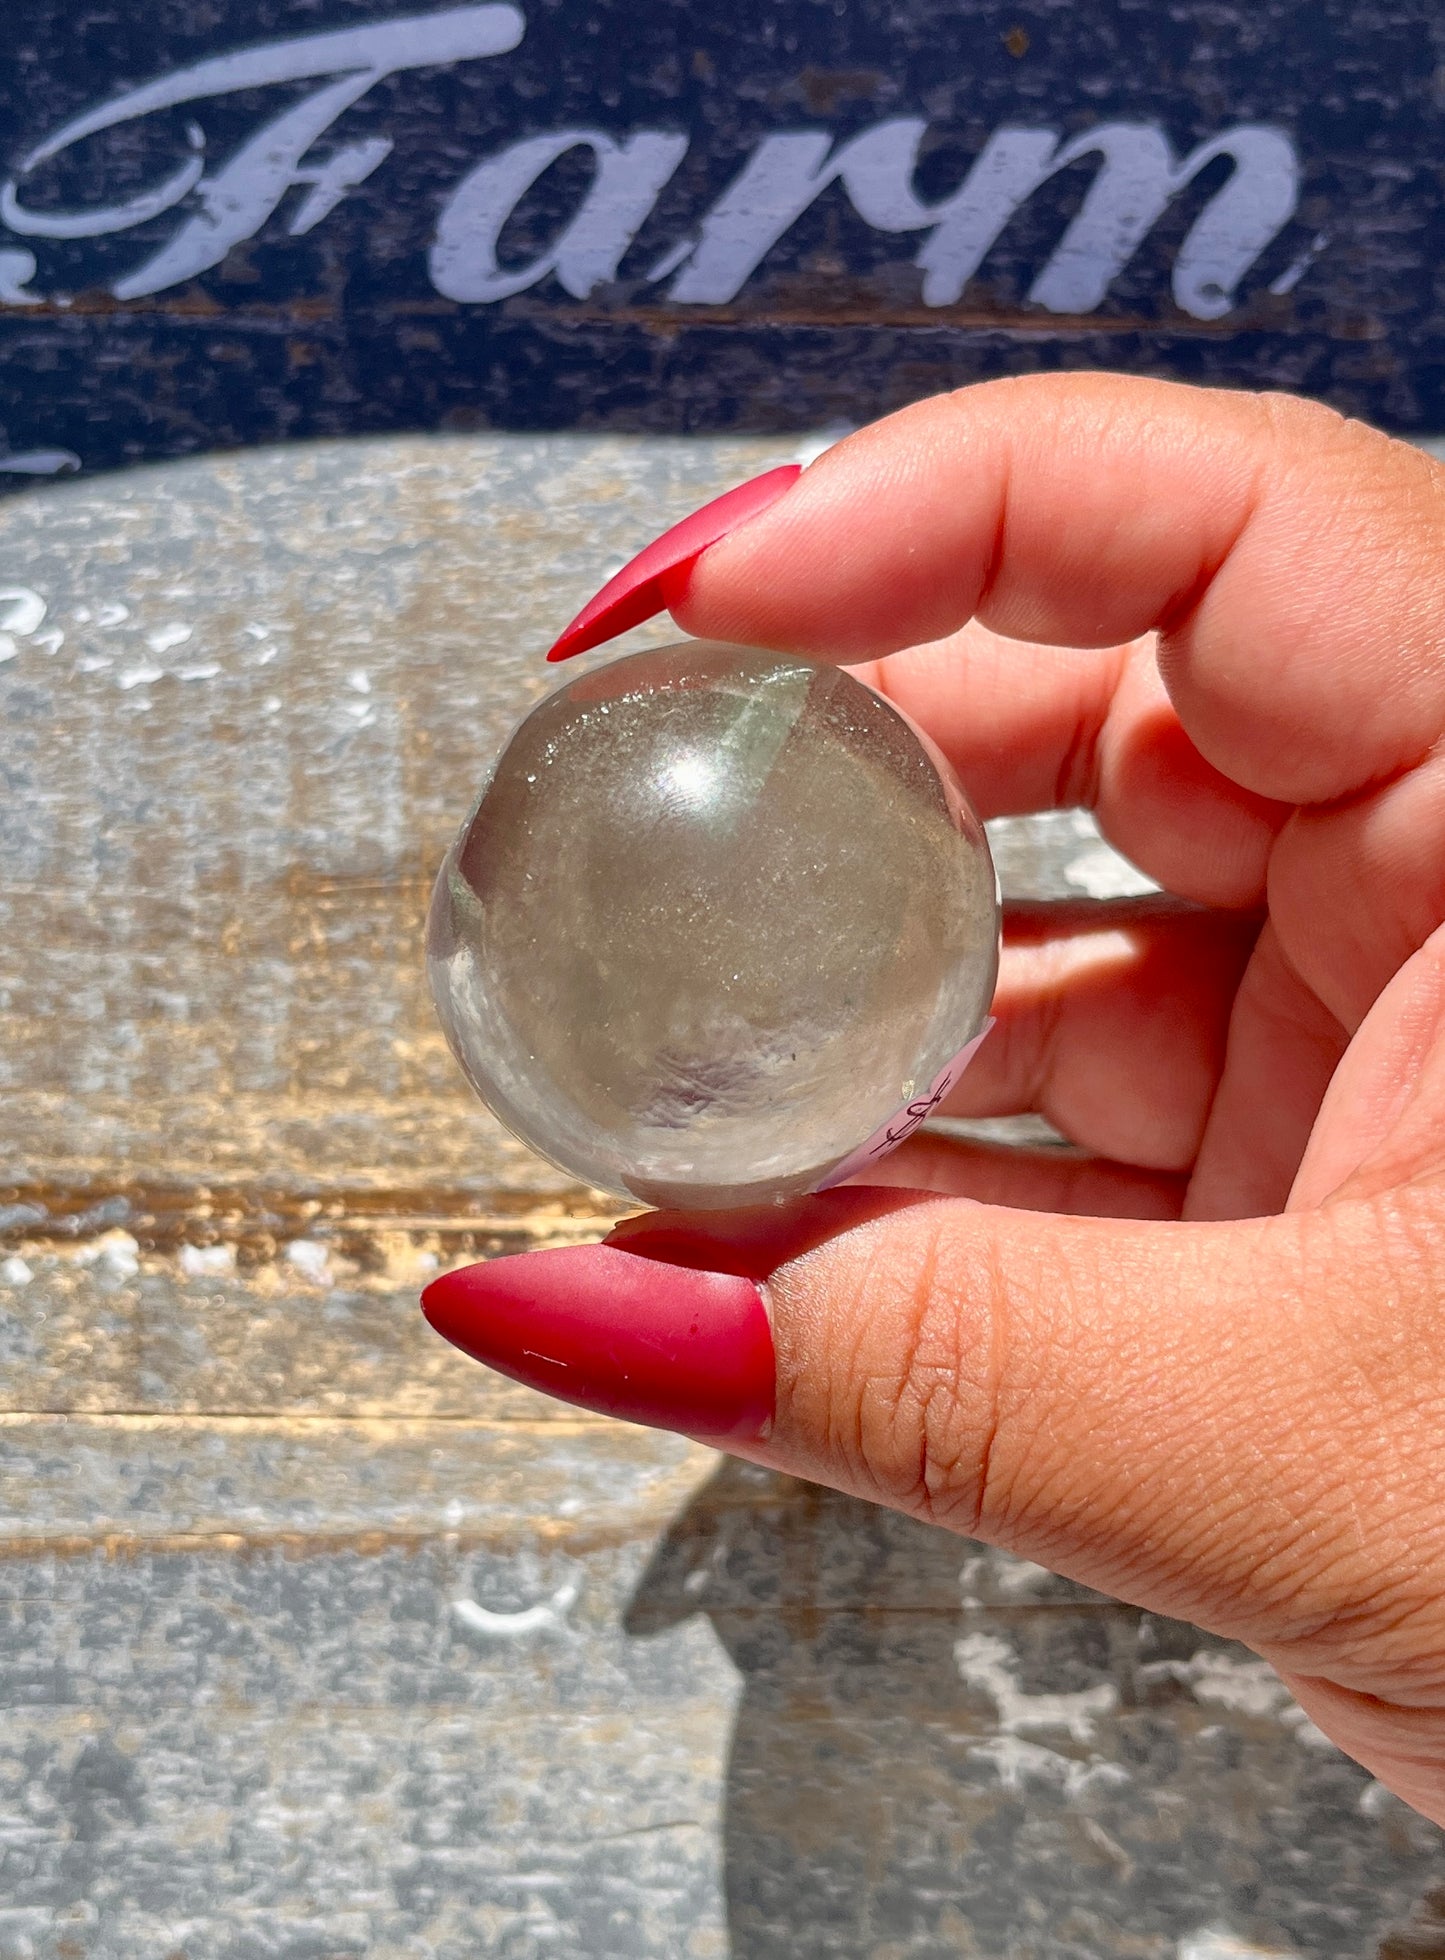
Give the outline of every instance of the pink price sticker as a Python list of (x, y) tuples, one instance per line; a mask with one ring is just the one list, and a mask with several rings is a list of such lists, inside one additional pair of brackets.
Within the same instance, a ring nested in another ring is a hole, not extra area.
[(947, 1095), (957, 1083), (995, 1024), (990, 1017), (975, 1037), (946, 1065), (929, 1086), (927, 1093), (906, 1103), (862, 1145), (836, 1166), (818, 1188), (827, 1189), (864, 1173), (919, 1129), (928, 1118), (937, 1112)]

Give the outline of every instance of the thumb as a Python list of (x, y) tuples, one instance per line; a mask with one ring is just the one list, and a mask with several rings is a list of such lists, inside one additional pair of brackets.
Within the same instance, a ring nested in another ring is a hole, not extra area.
[(1368, 1613), (1401, 1614), (1400, 1571), (1427, 1576), (1445, 1554), (1438, 1503), (1411, 1512), (1408, 1468), (1428, 1460), (1435, 1428), (1406, 1356), (1428, 1352), (1441, 1288), (1432, 1235), (1379, 1199), (1241, 1223), (1165, 1224), (1056, 1217), (892, 1191), (845, 1189), (786, 1206), (725, 1214), (652, 1214), (620, 1226), (607, 1245), (524, 1255), (451, 1275), (429, 1288), (424, 1307), (436, 1328), (476, 1357), (567, 1400), (721, 1442), (736, 1453), (987, 1540), (1114, 1595), (1248, 1642), (1284, 1664), (1380, 1693), (1380, 1681), (1348, 1678)]
[(1360, 1380), (1374, 1375), (1360, 1303), (1386, 1290), (1397, 1314), (1400, 1274), (1392, 1268), (1389, 1228), (1373, 1205), (1226, 1224), (1181, 1225), (1058, 1217), (905, 1194), (852, 1189), (787, 1209), (685, 1219), (661, 1213), (628, 1223), (611, 1242), (638, 1255), (760, 1279), (770, 1310), (776, 1361), (775, 1419), (765, 1441), (746, 1455), (1006, 1548), (1109, 1593), (1256, 1645), (1289, 1645), (1376, 1592), (1382, 1551), (1359, 1491), (1400, 1487), (1395, 1458), (1401, 1423)]

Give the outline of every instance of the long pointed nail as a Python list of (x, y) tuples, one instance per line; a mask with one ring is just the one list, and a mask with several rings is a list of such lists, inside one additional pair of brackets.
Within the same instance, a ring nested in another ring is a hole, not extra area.
[(523, 1384), (592, 1411), (714, 1442), (759, 1440), (770, 1428), (774, 1405), (774, 1352), (768, 1316), (757, 1284), (731, 1274), (682, 1269), (603, 1244), (526, 1253), (465, 1268), (434, 1281), (423, 1294), (422, 1311), (435, 1330), (469, 1356)]
[(648, 545), (605, 585), (566, 628), (546, 657), (554, 663), (591, 649), (650, 618), (682, 596), (691, 567), (703, 551), (776, 502), (797, 481), (802, 465), (790, 464), (774, 469), (731, 490), (686, 518)]

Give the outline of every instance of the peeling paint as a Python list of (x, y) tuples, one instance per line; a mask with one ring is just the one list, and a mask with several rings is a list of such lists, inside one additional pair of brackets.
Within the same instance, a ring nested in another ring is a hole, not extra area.
[(568, 1614), (580, 1596), (582, 1581), (574, 1576), (558, 1588), (547, 1602), (516, 1611), (499, 1611), (487, 1608), (466, 1597), (452, 1602), (452, 1613), (457, 1622), (468, 1631), (495, 1638), (516, 1639), (543, 1632), (564, 1631)]

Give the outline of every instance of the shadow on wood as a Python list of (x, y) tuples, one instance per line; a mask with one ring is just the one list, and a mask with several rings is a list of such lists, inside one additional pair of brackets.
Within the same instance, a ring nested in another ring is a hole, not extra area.
[(827, 1491), (731, 1462), (720, 1468), (663, 1537), (625, 1613), (626, 1630), (643, 1639), (705, 1614), (743, 1679), (728, 1763), (724, 1820), (725, 1894), (733, 1960), (863, 1960), (865, 1956), (1006, 1955), (1039, 1960), (1098, 1960), (1117, 1955), (1223, 1960), (1270, 1956), (1351, 1960), (1437, 1951), (1380, 1929), (1401, 1922), (1433, 1859), (1409, 1830), (1381, 1840), (1362, 1824), (1376, 1786), (1313, 1731), (1264, 1665), (1240, 1647), (1144, 1613), (969, 1542)]

